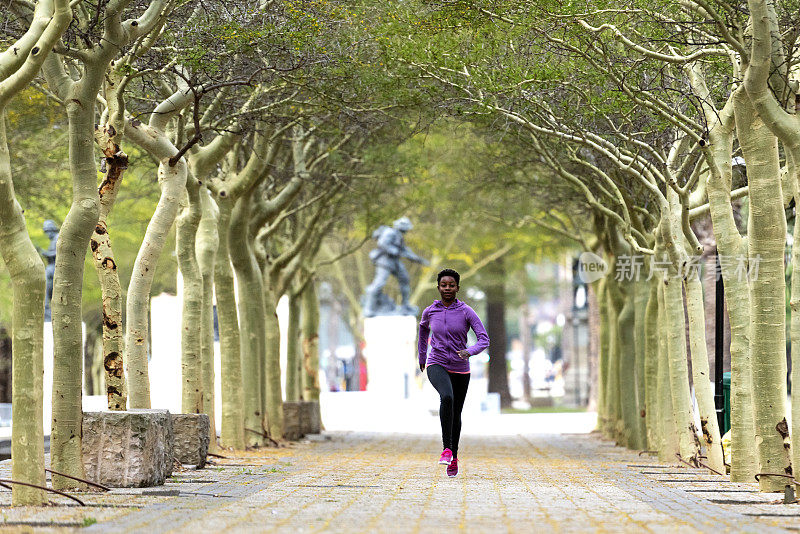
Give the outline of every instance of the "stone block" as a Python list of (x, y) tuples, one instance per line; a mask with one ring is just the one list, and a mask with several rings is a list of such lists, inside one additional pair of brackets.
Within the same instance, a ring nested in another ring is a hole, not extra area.
[(283, 403), (283, 424), (284, 438), (288, 440), (298, 440), (303, 436), (302, 427), (301, 402), (291, 401)]
[(207, 414), (172, 414), (172, 423), (174, 431), (174, 439), (173, 456), (182, 464), (190, 464), (200, 468), (205, 465), (210, 441), (210, 420)]
[(146, 487), (162, 485), (172, 473), (173, 465), (173, 450), (174, 438), (172, 420), (167, 410), (130, 410), (117, 412), (87, 412), (83, 414), (83, 438), (82, 442), (83, 460), (87, 478), (92, 481), (112, 487)]
[(320, 432), (321, 424), (319, 403), (314, 401), (293, 401), (291, 402), (284, 402), (283, 406), (284, 416), (284, 438), (290, 440), (297, 440), (308, 434), (316, 434)]
[(308, 401), (303, 403), (306, 404), (306, 415), (305, 420), (306, 424), (305, 429), (305, 434), (319, 434), (321, 431), (321, 420), (320, 405), (318, 401)]

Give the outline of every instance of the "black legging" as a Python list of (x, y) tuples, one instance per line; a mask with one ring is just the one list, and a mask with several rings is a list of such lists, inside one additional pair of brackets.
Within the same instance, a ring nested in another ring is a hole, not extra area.
[(427, 367), (428, 376), (431, 383), (439, 394), (441, 399), (439, 412), (442, 430), (442, 436), (443, 448), (450, 448), (456, 459), (461, 429), (461, 414), (471, 374), (450, 373), (440, 365), (435, 364)]

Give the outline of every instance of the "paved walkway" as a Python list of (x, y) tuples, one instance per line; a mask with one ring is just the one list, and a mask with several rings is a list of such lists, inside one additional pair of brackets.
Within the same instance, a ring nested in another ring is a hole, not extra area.
[[(800, 529), (800, 505), (779, 505), (781, 495), (757, 493), (755, 485), (732, 484), (705, 471), (677, 468), (626, 451), (590, 435), (543, 435), (465, 436), (461, 449), (462, 471), (456, 479), (446, 478), (443, 466), (436, 465), (440, 448), (436, 436), (356, 432), (334, 432), (322, 439), (226, 460), (206, 469), (177, 472), (165, 487), (146, 490), (115, 490), (110, 494), (83, 494), (87, 507), (60, 505), (38, 510), (2, 507), (5, 529), (78, 530), (89, 532), (375, 532), (584, 532), (588, 531), (635, 532), (774, 532)], [(0, 503), (9, 503), (8, 493), (0, 493)]]

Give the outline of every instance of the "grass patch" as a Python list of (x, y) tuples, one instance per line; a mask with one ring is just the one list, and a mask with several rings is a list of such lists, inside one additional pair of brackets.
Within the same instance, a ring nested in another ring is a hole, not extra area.
[(83, 517), (82, 525), (83, 527), (87, 527), (93, 525), (97, 523), (97, 519), (93, 517), (85, 517), (84, 519)]
[(562, 407), (558, 406), (546, 406), (542, 407), (531, 407), (526, 409), (508, 408), (501, 409), (501, 413), (506, 414), (520, 414), (543, 413), (577, 413), (586, 412), (585, 408)]

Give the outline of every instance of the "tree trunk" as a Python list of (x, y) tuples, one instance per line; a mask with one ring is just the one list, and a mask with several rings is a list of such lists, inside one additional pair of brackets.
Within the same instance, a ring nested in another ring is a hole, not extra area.
[(607, 387), (605, 395), (608, 436), (625, 444), (621, 439), (620, 432), (623, 428), (620, 399), (621, 395), (620, 386), (620, 363), (621, 345), (619, 325), (619, 319), (623, 298), (614, 279), (610, 279), (607, 283), (606, 293), (607, 297), (607, 308), (609, 329), (608, 334), (608, 352)]
[(636, 438), (635, 449), (646, 450), (648, 446), (646, 419), (646, 373), (645, 369), (647, 357), (646, 346), (646, 311), (650, 295), (650, 286), (645, 280), (634, 280), (631, 285), (634, 292), (634, 313), (635, 331), (634, 336), (635, 352), (635, 397), (636, 409), (635, 418), (636, 422), (634, 434)]
[(702, 286), (698, 273), (692, 273), (684, 280), (689, 331), (691, 361), (695, 396), (700, 414), (701, 426), (701, 435), (704, 442), (709, 467), (724, 474), (725, 470), (720, 432), (709, 375), (708, 357), (705, 336), (705, 320)]
[(598, 301), (595, 284), (587, 284), (586, 288), (587, 294), (587, 303), (589, 334), (588, 352), (589, 384), (587, 410), (592, 411), (598, 410), (599, 366), (600, 320), (598, 309)]
[(198, 226), (202, 215), (202, 209), (200, 203), (200, 186), (194, 178), (187, 180), (186, 188), (187, 194), (184, 202), (187, 202), (177, 219), (176, 240), (177, 261), (183, 280), (181, 331), (182, 413), (203, 413), (202, 347), (201, 342), (203, 295), (203, 280), (197, 260), (195, 245)]
[(609, 430), (609, 424), (610, 420), (607, 408), (609, 365), (608, 367), (610, 340), (609, 336), (611, 327), (608, 306), (608, 282), (605, 277), (598, 281), (596, 297), (599, 321), (598, 360), (597, 402), (598, 420), (598, 427), (605, 436), (610, 437)]
[(291, 290), (289, 297), (289, 309), (287, 331), (287, 363), (286, 386), (286, 401), (297, 401), (301, 399), (300, 375), (302, 368), (299, 348), (300, 342), (300, 310), (301, 306), (300, 295)]
[(657, 417), (658, 409), (658, 389), (659, 340), (658, 303), (658, 280), (654, 277), (650, 284), (649, 297), (645, 314), (645, 356), (643, 381), (645, 386), (645, 400), (644, 405), (647, 435), (647, 448), (651, 450), (657, 450), (661, 441), (660, 432), (661, 425)]
[[(750, 321), (750, 307), (749, 280), (738, 273), (734, 261), (721, 261), (721, 268), (727, 312), (731, 333), (730, 351), (731, 365), (730, 401), (731, 405), (731, 469), (730, 476), (732, 482), (751, 482), (758, 471), (757, 448), (753, 438), (755, 434), (753, 404), (752, 362), (749, 337)], [(711, 216), (717, 247), (717, 253), (721, 259), (727, 258), (731, 260), (747, 255), (747, 245), (738, 232), (731, 204), (733, 125), (732, 109), (728, 105), (720, 115), (721, 119), (709, 132), (710, 145), (706, 148), (710, 171), (707, 180), (707, 191)]]
[[(12, 479), (45, 486), (44, 463), (43, 407), (43, 345), (45, 278), (44, 264), (29, 236), (22, 210), (15, 197), (11, 173), (9, 149), (7, 143), (5, 111), (0, 105), (0, 254), (10, 274), (13, 294), (11, 351), (12, 355), (12, 434), (11, 451), (13, 459), (12, 466)], [(47, 501), (44, 491), (15, 484), (12, 490), (12, 505), (44, 505)]]
[(320, 392), (319, 377), (319, 337), (318, 333), (319, 323), (319, 308), (314, 279), (308, 282), (301, 295), (302, 315), (302, 340), (303, 362), (302, 384), (303, 390), (303, 401), (319, 401)]
[(230, 258), (229, 233), (232, 204), (231, 199), (221, 198), (218, 201), (219, 213), (218, 234), (219, 244), (214, 272), (220, 339), (221, 367), (221, 394), (222, 398), (221, 421), (221, 434), (220, 439), (222, 446), (240, 450), (246, 447), (244, 424), (244, 398), (242, 354), (240, 347), (240, 333), (231, 263)]
[(688, 377), (686, 345), (686, 329), (682, 285), (679, 278), (674, 277), (674, 270), (669, 279), (665, 280), (664, 296), (667, 336), (670, 389), (672, 396), (672, 410), (677, 432), (680, 455), (685, 461), (696, 464), (699, 460), (700, 453), (691, 400)]
[(200, 200), (202, 215), (197, 234), (195, 246), (202, 280), (201, 343), (202, 391), (202, 412), (209, 416), (211, 433), (212, 438), (209, 447), (210, 452), (217, 452), (215, 409), (214, 339), (213, 301), (214, 295), (214, 275), (217, 251), (219, 246), (218, 226), (219, 210), (203, 186), (200, 192)]
[(492, 263), (491, 273), (492, 279), (486, 288), (486, 295), (487, 333), (490, 339), (488, 374), (488, 392), (499, 393), (501, 407), (508, 407), (512, 404), (508, 384), (508, 372), (506, 356), (507, 344), (505, 322), (505, 271), (503, 259), (499, 258)]
[[(745, 66), (744, 87), (749, 98), (736, 99), (736, 113), (737, 128), (751, 127), (752, 139), (741, 143), (747, 167), (751, 205), (748, 229), (756, 231), (758, 239), (751, 244), (751, 268), (753, 258), (761, 259), (758, 278), (751, 282), (751, 294), (758, 293), (758, 298), (751, 298), (751, 310), (758, 309), (751, 316), (751, 353), (753, 357), (753, 371), (756, 437), (760, 442), (760, 472), (793, 475), (789, 462), (778, 454), (780, 437), (788, 450), (786, 420), (780, 418), (785, 409), (778, 396), (786, 393), (779, 373), (785, 372), (784, 362), (779, 362), (779, 343), (783, 338), (769, 336), (783, 326), (784, 313), (777, 306), (778, 290), (783, 290), (784, 277), (778, 271), (778, 251), (783, 245), (779, 233), (785, 220), (778, 217), (781, 196), (787, 204), (791, 194), (797, 203), (797, 165), (800, 161), (800, 121), (796, 108), (797, 89), (786, 83), (785, 77), (791, 69), (785, 59), (794, 55), (794, 50), (783, 43), (778, 15), (774, 3), (761, 0), (748, 0), (752, 34), (750, 64)], [(796, 318), (798, 305), (795, 279), (800, 267), (800, 260), (793, 245), (792, 257), (791, 332), (792, 342), (800, 338), (800, 323)], [(800, 459), (800, 438), (797, 431), (800, 420), (798, 395), (792, 391), (792, 414), (794, 434), (791, 442), (792, 459)], [(786, 158), (787, 171), (782, 181), (780, 174), (777, 143), (768, 142), (765, 127), (781, 140)], [(779, 476), (760, 476), (761, 491), (779, 491), (785, 481)], [(797, 345), (792, 345), (792, 377), (798, 376), (799, 361)], [(770, 426), (770, 419), (777, 422), (774, 431)], [(766, 411), (774, 403), (771, 415)], [(765, 339), (756, 339), (756, 335), (764, 335)], [(794, 462), (794, 474), (799, 465)], [(799, 382), (793, 381), (793, 390)], [(780, 187), (783, 180), (783, 196)]]
[(241, 340), (241, 352), (244, 398), (244, 421), (246, 444), (250, 446), (260, 446), (263, 442), (262, 432), (266, 430), (264, 426), (265, 418), (263, 408), (265, 402), (263, 397), (265, 346), (265, 312), (263, 282), (260, 270), (253, 252), (248, 229), (252, 192), (247, 192), (237, 201), (232, 213), (229, 233), (230, 243), (230, 256), (236, 274)]
[(124, 337), (122, 325), (122, 291), (107, 224), (107, 218), (112, 208), (125, 171), (128, 166), (128, 157), (113, 140), (117, 131), (107, 127), (97, 132), (98, 141), (104, 153), (106, 166), (106, 176), (99, 188), (100, 208), (99, 218), (90, 242), (95, 267), (101, 287), (102, 301), (102, 360), (105, 371), (105, 388), (109, 410), (116, 411), (126, 410), (127, 404), (127, 387), (124, 372)]
[(263, 398), (263, 412), (266, 417), (264, 427), (272, 439), (277, 441), (283, 439), (283, 402), (281, 386), (280, 347), (281, 343), (277, 307), (278, 295), (274, 294), (272, 288), (265, 288), (265, 311), (264, 315), (265, 331), (265, 366)]
[[(735, 100), (736, 126), (739, 140), (747, 166), (750, 205), (748, 223), (748, 258), (751, 271), (757, 267), (757, 276), (750, 276), (750, 352), (752, 358), (753, 399), (756, 443), (758, 447), (759, 472), (784, 475), (790, 472), (789, 458), (783, 443), (788, 436), (786, 414), (786, 372), (784, 251), (786, 231), (786, 225), (781, 192), (780, 169), (777, 140), (754, 110), (747, 96), (741, 93)], [(780, 476), (760, 476), (759, 483), (762, 491), (783, 491), (786, 479)]]
[(657, 388), (657, 420), (660, 426), (659, 460), (667, 462), (673, 462), (680, 450), (679, 446), (678, 433), (672, 398), (675, 392), (671, 389), (670, 372), (670, 344), (669, 340), (670, 334), (668, 323), (669, 318), (666, 307), (666, 286), (662, 279), (657, 279), (658, 287), (658, 310), (657, 314), (658, 320), (658, 362), (657, 371), (658, 375)]
[(635, 318), (635, 282), (626, 283), (626, 294), (623, 307), (620, 312), (617, 323), (618, 332), (617, 332), (619, 360), (620, 423), (617, 433), (620, 437), (620, 441), (629, 448), (639, 450), (644, 449), (638, 429), (639, 418), (639, 410), (637, 402), (637, 387), (636, 378), (637, 350), (635, 334), (636, 327)]
[[(61, 228), (57, 245), (53, 291), (51, 303), (54, 343), (52, 428), (51, 439), (51, 460), (53, 470), (79, 478), (85, 478), (82, 457), (82, 329), (81, 316), (84, 258), (99, 217), (99, 200), (96, 182), (97, 171), (94, 159), (94, 136), (96, 88), (82, 81), (77, 84), (66, 104), (69, 127), (69, 152), (70, 168), (73, 181), (73, 201)], [(53, 475), (53, 488), (66, 489), (82, 486), (73, 480)]]
[[(793, 151), (787, 151), (788, 166), (795, 169), (792, 184), (795, 202), (794, 217), (793, 240), (791, 254), (791, 268), (790, 307), (791, 311), (790, 324), (791, 364), (791, 415), (792, 429), (800, 429), (800, 219), (796, 203), (800, 198), (800, 175), (797, 171), (797, 156), (793, 155)], [(793, 430), (791, 437), (791, 463), (794, 475), (796, 476), (800, 467), (800, 431)], [(796, 483), (795, 490), (800, 489)]]
[(167, 101), (156, 109), (150, 127), (132, 122), (126, 126), (126, 135), (159, 160), (158, 176), (161, 195), (154, 213), (147, 227), (143, 241), (135, 261), (127, 294), (125, 347), (127, 356), (130, 408), (150, 408), (150, 390), (147, 355), (148, 351), (149, 326), (148, 321), (151, 288), (156, 266), (167, 236), (176, 218), (181, 197), (186, 187), (188, 168), (183, 157), (172, 166), (169, 160), (179, 152), (165, 136), (163, 130), (171, 113), (176, 113), (187, 101), (175, 99)]

